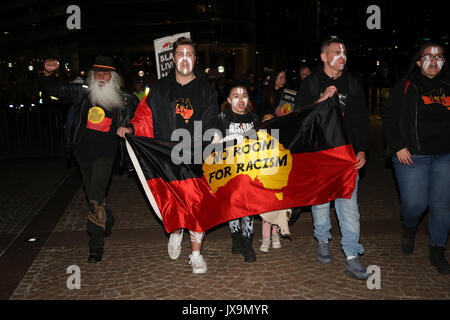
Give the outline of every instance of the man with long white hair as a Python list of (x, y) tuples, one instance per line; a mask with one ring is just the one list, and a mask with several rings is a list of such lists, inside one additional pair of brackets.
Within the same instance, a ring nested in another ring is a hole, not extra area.
[(115, 69), (112, 58), (104, 56), (98, 56), (88, 75), (86, 82), (88, 86), (71, 86), (55, 83), (54, 74), (59, 66), (59, 62), (55, 60), (45, 60), (42, 82), (45, 92), (72, 104), (75, 109), (69, 132), (70, 142), (81, 171), (84, 188), (89, 205), (87, 231), (90, 237), (89, 242), (90, 249), (88, 262), (101, 262), (104, 251), (104, 238), (110, 235), (114, 222), (114, 218), (106, 202), (106, 193), (113, 170), (114, 162), (120, 143), (116, 133), (117, 128), (131, 120), (138, 103), (137, 98), (132, 94), (122, 91), (123, 81)]

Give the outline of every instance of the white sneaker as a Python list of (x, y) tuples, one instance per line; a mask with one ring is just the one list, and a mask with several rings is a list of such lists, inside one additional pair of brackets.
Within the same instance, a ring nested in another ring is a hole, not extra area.
[(170, 258), (174, 260), (175, 260), (180, 256), (181, 252), (181, 245), (183, 238), (183, 230), (182, 230), (180, 234), (172, 233), (171, 232), (168, 244), (168, 253)]
[(273, 234), (272, 237), (272, 248), (277, 248), (275, 249), (281, 248), (281, 244), (279, 235), (277, 234)]
[(202, 255), (196, 255), (190, 254), (192, 255), (189, 255), (190, 260), (189, 264), (191, 265), (193, 270), (192, 269), (193, 274), (202, 274), (207, 272), (207, 266), (205, 261)]
[(262, 243), (259, 249), (259, 250), (263, 252), (268, 253), (270, 248), (270, 238), (263, 238), (262, 241)]

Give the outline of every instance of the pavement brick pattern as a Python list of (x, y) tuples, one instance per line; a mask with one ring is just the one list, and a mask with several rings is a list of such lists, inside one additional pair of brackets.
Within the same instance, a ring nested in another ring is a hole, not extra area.
[[(257, 257), (256, 263), (244, 263), (242, 255), (231, 255), (231, 239), (227, 225), (222, 225), (207, 233), (202, 253), (208, 265), (208, 273), (194, 276), (188, 258), (190, 251), (189, 238), (185, 232), (180, 258), (174, 261), (169, 258), (167, 252), (167, 237), (160, 223), (152, 213), (134, 176), (114, 176), (109, 193), (109, 204), (116, 217), (116, 224), (111, 237), (106, 240), (104, 260), (98, 264), (87, 264), (88, 247), (85, 229), (87, 205), (81, 189), (75, 196), (44, 247), (10, 299), (57, 299), (70, 300), (85, 299), (102, 300), (106, 299), (197, 300), (290, 300), (342, 299), (357, 300), (376, 299), (417, 299), (450, 300), (450, 276), (438, 274), (428, 261), (428, 237), (424, 220), (417, 236), (415, 252), (410, 256), (403, 256), (400, 250), (400, 210), (392, 170), (384, 167), (384, 157), (376, 154), (370, 158), (365, 174), (360, 183), (361, 241), (366, 253), (359, 258), (365, 266), (376, 265), (381, 269), (381, 289), (368, 289), (366, 281), (357, 280), (345, 274), (345, 257), (340, 247), (340, 235), (334, 212), (332, 215), (333, 228), (331, 246), (334, 262), (328, 265), (320, 265), (316, 259), (316, 241), (313, 237), (311, 211), (302, 212), (300, 219), (292, 226), (293, 241), (282, 240), (282, 249), (271, 249), (269, 253), (262, 253), (257, 250), (261, 236), (261, 220), (256, 220), (254, 246)], [(67, 267), (77, 265), (81, 271), (81, 289), (68, 290), (67, 285), (68, 276)], [(445, 256), (450, 259), (448, 250)]]
[(50, 160), (34, 159), (17, 161), (9, 160), (4, 160), (0, 162), (0, 169), (2, 180), (9, 182), (0, 184), (0, 234), (13, 234), (18, 232), (24, 227), (31, 217), (46, 201), (58, 186), (67, 173), (68, 169), (64, 160)]

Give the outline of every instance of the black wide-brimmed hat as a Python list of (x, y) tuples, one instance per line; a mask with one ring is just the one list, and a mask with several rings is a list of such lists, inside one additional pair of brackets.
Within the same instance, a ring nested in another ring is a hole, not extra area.
[(97, 56), (94, 63), (92, 67), (92, 70), (97, 71), (114, 71), (116, 70), (114, 66), (114, 61), (111, 57), (105, 56)]

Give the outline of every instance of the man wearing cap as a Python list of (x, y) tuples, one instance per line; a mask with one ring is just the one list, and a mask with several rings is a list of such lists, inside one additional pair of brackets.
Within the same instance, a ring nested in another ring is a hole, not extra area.
[(54, 74), (59, 66), (59, 62), (55, 60), (45, 60), (44, 69), (41, 85), (46, 93), (69, 103), (78, 102), (70, 130), (70, 142), (81, 171), (83, 183), (89, 206), (87, 230), (90, 237), (89, 242), (90, 252), (88, 262), (100, 262), (103, 256), (104, 248), (104, 238), (110, 235), (114, 222), (114, 218), (106, 202), (106, 193), (112, 173), (115, 159), (119, 146), (120, 140), (116, 135), (117, 128), (131, 120), (138, 103), (137, 97), (121, 90), (123, 80), (116, 71), (112, 58), (104, 56), (98, 56), (88, 74), (86, 82), (87, 86), (72, 86), (56, 83)]

